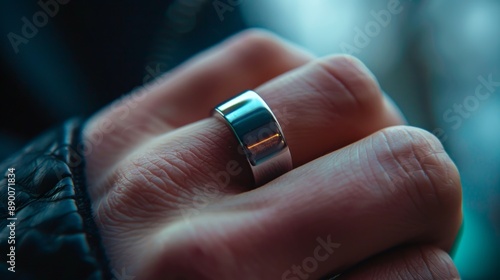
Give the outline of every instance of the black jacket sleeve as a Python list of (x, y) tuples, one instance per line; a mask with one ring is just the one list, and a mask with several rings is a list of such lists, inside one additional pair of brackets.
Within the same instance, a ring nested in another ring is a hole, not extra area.
[(89, 199), (85, 188), (84, 165), (84, 157), (77, 151), (83, 151), (80, 145), (81, 121), (71, 120), (39, 137), (24, 149), (0, 164), (1, 179), (0, 184), (0, 279), (111, 279), (107, 262), (92, 215)]

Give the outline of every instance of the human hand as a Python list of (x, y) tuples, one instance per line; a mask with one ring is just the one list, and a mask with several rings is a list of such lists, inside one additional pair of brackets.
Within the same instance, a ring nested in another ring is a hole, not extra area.
[[(95, 115), (86, 126), (83, 137), (87, 147), (87, 176), (93, 208), (107, 254), (116, 271), (126, 268), (130, 275), (145, 279), (313, 279), (344, 272), (342, 278), (452, 278), (459, 276), (446, 251), (450, 250), (461, 223), (461, 200), (460, 179), (456, 168), (435, 136), (418, 129), (404, 126), (398, 110), (381, 91), (373, 75), (355, 58), (340, 56), (317, 59), (267, 34), (247, 32), (198, 56), (141, 92), (136, 93)], [(258, 92), (275, 113), (290, 147), (295, 169), (265, 185), (250, 189), (251, 173), (238, 151), (237, 141), (225, 124), (207, 115), (215, 105), (246, 89), (253, 88)]]

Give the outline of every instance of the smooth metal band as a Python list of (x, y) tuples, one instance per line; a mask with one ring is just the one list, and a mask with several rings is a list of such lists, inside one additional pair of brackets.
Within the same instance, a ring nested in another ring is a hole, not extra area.
[(239, 95), (217, 106), (214, 110), (214, 116), (221, 118), (227, 123), (234, 133), (242, 148), (251, 167), (256, 185), (262, 185), (287, 172), (292, 169), (292, 158), (281, 128), (275, 116), (262, 98), (255, 91), (245, 91)]

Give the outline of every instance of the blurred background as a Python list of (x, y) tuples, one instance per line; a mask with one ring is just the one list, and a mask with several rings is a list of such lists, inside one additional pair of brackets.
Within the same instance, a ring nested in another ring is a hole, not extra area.
[(431, 131), (441, 140), (462, 173), (465, 219), (461, 240), (454, 257), (463, 279), (495, 279), (500, 262), (500, 17), (500, 0), (442, 0), (438, 1), (410, 0), (169, 0), (120, 1), (42, 0), (9, 1), (2, 0), (0, 6), (0, 93), (0, 160), (15, 152), (41, 132), (73, 116), (88, 116), (111, 101), (176, 66), (195, 54), (248, 27), (260, 27), (276, 33), (320, 56), (335, 53), (347, 53), (357, 56), (369, 66), (379, 79), (381, 85), (402, 109), (411, 124)]

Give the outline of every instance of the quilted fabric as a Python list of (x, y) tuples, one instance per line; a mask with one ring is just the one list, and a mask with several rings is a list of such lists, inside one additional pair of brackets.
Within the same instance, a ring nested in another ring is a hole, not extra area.
[[(96, 226), (92, 218), (90, 205), (84, 182), (84, 158), (77, 152), (80, 140), (81, 124), (78, 120), (71, 120), (41, 136), (24, 149), (0, 164), (1, 179), (0, 184), (0, 279), (110, 279), (111, 277), (104, 252), (102, 248)], [(15, 168), (15, 216), (8, 215), (8, 168)], [(12, 264), (7, 263), (10, 259), (11, 246), (15, 246), (15, 272), (7, 270)], [(8, 244), (8, 236), (15, 232), (15, 244)], [(12, 217), (15, 217), (15, 230), (7, 226), (13, 222)]]

